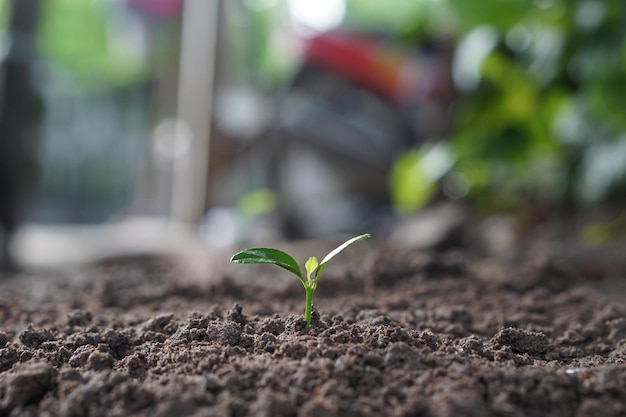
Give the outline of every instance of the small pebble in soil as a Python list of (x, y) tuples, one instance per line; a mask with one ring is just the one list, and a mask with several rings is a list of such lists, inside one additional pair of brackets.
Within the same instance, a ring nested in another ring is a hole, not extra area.
[(227, 320), (237, 323), (241, 325), (245, 325), (247, 321), (245, 317), (242, 313), (242, 307), (239, 303), (235, 303), (232, 308), (228, 311), (227, 316)]
[(95, 370), (111, 369), (114, 366), (115, 360), (108, 350), (106, 345), (101, 344), (90, 353), (87, 359), (87, 363), (88, 369)]

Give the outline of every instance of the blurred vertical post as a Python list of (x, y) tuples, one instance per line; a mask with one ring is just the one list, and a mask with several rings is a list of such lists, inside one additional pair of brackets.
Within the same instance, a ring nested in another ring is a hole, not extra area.
[(38, 21), (40, 4), (39, 0), (14, 0), (8, 4), (10, 8), (9, 39), (10, 39), (8, 52), (4, 58), (0, 57), (0, 270), (11, 270), (17, 268), (9, 252), (10, 240), (17, 229), (22, 212), (22, 201), (27, 187), (32, 184), (27, 180), (34, 178), (34, 141), (37, 118), (36, 93), (31, 80), (31, 71), (35, 64), (35, 35)]
[(186, 0), (184, 3), (178, 95), (178, 119), (187, 125), (191, 134), (191, 141), (187, 144), (183, 142), (183, 138), (177, 138), (177, 146), (188, 146), (182, 157), (177, 160), (174, 171), (171, 212), (171, 221), (189, 224), (199, 224), (204, 212), (207, 198), (207, 182), (214, 83), (215, 63), (217, 47), (220, 0)]

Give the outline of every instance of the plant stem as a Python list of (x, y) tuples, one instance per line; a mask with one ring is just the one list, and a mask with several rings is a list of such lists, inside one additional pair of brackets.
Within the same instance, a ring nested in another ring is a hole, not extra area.
[(306, 329), (310, 326), (311, 321), (312, 307), (312, 302), (313, 298), (314, 288), (310, 287), (305, 287), (306, 294), (305, 311)]

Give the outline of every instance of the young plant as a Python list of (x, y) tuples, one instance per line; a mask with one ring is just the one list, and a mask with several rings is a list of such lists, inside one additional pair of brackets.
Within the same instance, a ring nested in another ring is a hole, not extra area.
[(284, 252), (273, 248), (252, 248), (246, 249), (237, 253), (231, 257), (230, 261), (234, 263), (249, 264), (273, 264), (283, 268), (294, 274), (301, 281), (304, 286), (306, 294), (305, 309), (305, 319), (307, 328), (310, 326), (311, 320), (313, 294), (316, 290), (319, 277), (330, 260), (349, 246), (356, 242), (364, 240), (372, 236), (369, 234), (363, 234), (352, 238), (342, 244), (333, 250), (319, 262), (315, 256), (310, 257), (305, 263), (306, 277), (304, 276), (300, 267), (296, 261), (291, 256)]

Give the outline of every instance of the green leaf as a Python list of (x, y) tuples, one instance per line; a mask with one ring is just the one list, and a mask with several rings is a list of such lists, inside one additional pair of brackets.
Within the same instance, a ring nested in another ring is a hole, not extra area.
[(305, 264), (306, 272), (307, 270), (307, 283), (312, 284), (311, 278), (311, 274), (315, 271), (319, 264), (318, 259), (314, 256), (313, 256), (309, 258)]
[(338, 254), (351, 245), (357, 242), (370, 238), (371, 234), (366, 233), (352, 238), (345, 242), (341, 245), (336, 248), (323, 258), (316, 271), (315, 278), (315, 285), (317, 282), (317, 280), (328, 262)]
[(234, 263), (249, 264), (273, 264), (283, 268), (289, 271), (298, 277), (306, 287), (306, 282), (303, 276), (301, 269), (295, 260), (291, 256), (284, 252), (273, 248), (250, 248), (240, 251), (231, 257), (230, 261)]

